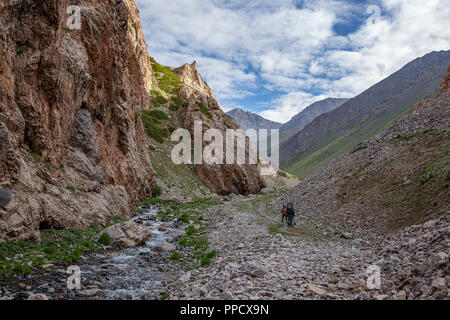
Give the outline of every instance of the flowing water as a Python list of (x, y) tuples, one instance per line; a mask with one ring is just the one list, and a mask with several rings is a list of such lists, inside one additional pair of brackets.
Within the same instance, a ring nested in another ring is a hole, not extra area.
[(175, 221), (162, 221), (158, 215), (159, 208), (150, 206), (141, 206), (138, 215), (133, 219), (138, 223), (151, 229), (152, 235), (144, 246), (120, 250), (113, 250), (92, 254), (79, 264), (82, 274), (82, 286), (89, 289), (79, 293), (87, 298), (104, 299), (159, 299), (164, 292), (163, 282), (166, 276), (165, 269), (169, 252), (168, 247), (181, 236), (184, 232), (179, 223)]

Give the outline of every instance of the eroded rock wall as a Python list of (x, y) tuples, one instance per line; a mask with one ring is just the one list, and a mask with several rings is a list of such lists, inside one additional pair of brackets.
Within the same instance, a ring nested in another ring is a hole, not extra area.
[[(143, 38), (138, 14), (134, 1), (111, 0), (83, 1), (24, 0), (20, 1), (6, 1), (0, 7), (0, 186), (13, 190), (14, 200), (4, 209), (0, 209), (0, 241), (11, 239), (24, 239), (39, 240), (39, 228), (86, 227), (93, 223), (105, 224), (112, 216), (129, 216), (133, 205), (140, 199), (151, 197), (152, 177), (145, 132), (136, 111), (150, 106), (147, 87), (151, 85), (151, 67)], [(81, 30), (70, 30), (67, 26), (67, 9), (69, 5), (81, 6)]]

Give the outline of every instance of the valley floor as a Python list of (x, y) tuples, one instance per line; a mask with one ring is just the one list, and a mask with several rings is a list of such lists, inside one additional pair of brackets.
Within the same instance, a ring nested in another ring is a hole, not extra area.
[[(198, 224), (192, 224), (207, 238), (208, 250), (214, 250), (210, 260), (203, 261), (206, 255), (193, 257), (186, 243), (194, 239), (182, 241), (187, 224), (159, 215), (146, 214), (139, 218), (146, 225), (151, 226), (154, 236), (145, 247), (96, 253), (83, 258), (79, 265), (82, 270), (82, 290), (68, 292), (65, 286), (66, 275), (63, 267), (38, 272), (28, 276), (0, 277), (1, 288), (0, 297), (20, 299), (42, 294), (51, 299), (253, 299), (448, 299), (450, 281), (448, 259), (450, 223), (448, 214), (425, 224), (408, 228), (398, 233), (387, 236), (362, 239), (345, 239), (333, 230), (317, 229), (314, 223), (299, 215), (296, 219), (297, 225), (289, 231), (281, 222), (281, 215), (270, 207), (270, 201), (276, 198), (277, 194), (246, 197), (226, 197), (218, 204), (202, 211)], [(380, 267), (381, 288), (373, 290), (367, 289), (368, 268), (375, 265)], [(196, 267), (191, 262), (201, 258), (203, 267)], [(196, 242), (195, 249), (201, 247), (200, 237)]]

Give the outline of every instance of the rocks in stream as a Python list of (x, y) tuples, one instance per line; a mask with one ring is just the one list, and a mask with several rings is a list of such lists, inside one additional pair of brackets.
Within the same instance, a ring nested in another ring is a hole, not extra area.
[(110, 227), (103, 232), (107, 233), (111, 239), (111, 245), (115, 247), (125, 248), (129, 248), (134, 247), (145, 244), (151, 235), (151, 231), (147, 228), (142, 226), (131, 220), (127, 222), (115, 225)]

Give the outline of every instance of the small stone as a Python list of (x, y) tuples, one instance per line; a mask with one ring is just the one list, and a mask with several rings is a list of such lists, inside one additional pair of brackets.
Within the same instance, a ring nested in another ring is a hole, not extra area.
[(436, 226), (436, 222), (435, 220), (431, 220), (427, 222), (423, 225), (424, 230), (425, 229), (430, 229), (435, 227)]
[(432, 287), (440, 289), (442, 288), (446, 288), (446, 282), (445, 278), (437, 278), (435, 279), (434, 279), (432, 283)]
[(388, 295), (384, 295), (385, 294), (381, 295), (376, 295), (375, 298), (376, 300), (381, 301), (386, 299), (387, 297), (388, 299)]
[(352, 233), (346, 232), (342, 234), (342, 238), (347, 239), (353, 239), (353, 237), (354, 237)]
[(402, 291), (397, 292), (394, 297), (395, 300), (406, 300), (406, 292), (402, 290)]
[(415, 238), (411, 238), (409, 241), (409, 245), (410, 247), (415, 245), (417, 240)]
[(326, 295), (326, 291), (312, 284), (309, 284), (308, 287), (309, 290), (321, 296), (322, 296)]
[(440, 252), (438, 253), (432, 257), (431, 262), (432, 267), (434, 268), (438, 268), (446, 265), (448, 260), (448, 256), (447, 254), (443, 252)]

